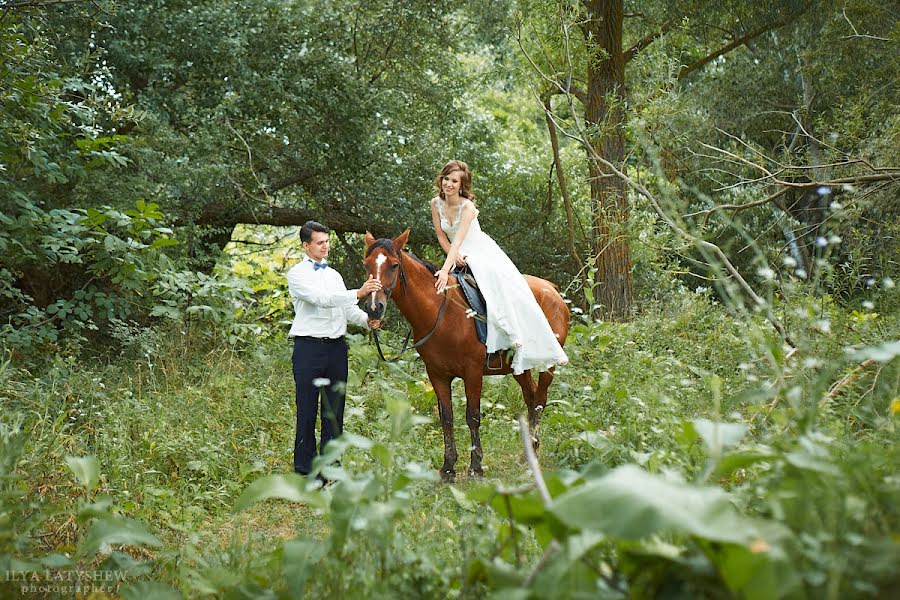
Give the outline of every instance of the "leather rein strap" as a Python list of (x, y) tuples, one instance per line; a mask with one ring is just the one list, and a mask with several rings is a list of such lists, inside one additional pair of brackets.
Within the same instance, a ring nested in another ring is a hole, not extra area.
[[(417, 342), (410, 347), (409, 343), (412, 333), (412, 328), (407, 334), (402, 348), (398, 354), (390, 359), (385, 357), (380, 344), (378, 330), (372, 330), (375, 343), (379, 356), (384, 361), (390, 363), (396, 362), (409, 350), (418, 348), (429, 340), (433, 335), (437, 329), (442, 319), (447, 302), (448, 295), (445, 289), (443, 300), (440, 307), (436, 321), (430, 332)], [(402, 286), (406, 288), (406, 279), (403, 267), (402, 253), (400, 253), (400, 262), (398, 274), (386, 294), (385, 307), (385, 311), (390, 300), (391, 295), (399, 280)]]

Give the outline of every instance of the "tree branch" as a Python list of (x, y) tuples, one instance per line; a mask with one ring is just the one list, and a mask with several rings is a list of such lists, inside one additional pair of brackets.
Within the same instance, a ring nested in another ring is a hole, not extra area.
[(665, 23), (661, 26), (659, 30), (646, 36), (625, 51), (624, 55), (624, 59), (626, 63), (633, 59), (639, 52), (661, 37), (673, 28), (678, 22), (673, 20)]
[(556, 169), (557, 179), (564, 204), (567, 228), (567, 247), (570, 254), (580, 269), (584, 268), (584, 263), (576, 250), (574, 235), (574, 213), (572, 201), (569, 194), (564, 171), (560, 155), (558, 137), (555, 124), (550, 115), (552, 111), (551, 100), (551, 92), (549, 89), (543, 100), (547, 125), (550, 138), (554, 162)]
[(835, 399), (843, 390), (847, 386), (857, 379), (862, 372), (869, 367), (876, 364), (877, 360), (871, 358), (862, 362), (849, 373), (834, 384), (830, 389), (828, 395), (828, 399)]
[(93, 0), (20, 0), (22, 1), (0, 3), (0, 8), (5, 10), (9, 9), (32, 8), (40, 8), (53, 5), (62, 4), (66, 4), (84, 2), (93, 2)]
[(655, 196), (644, 186), (621, 171), (613, 164), (598, 154), (591, 144), (586, 132), (582, 131), (579, 140), (586, 147), (591, 159), (601, 163), (612, 173), (621, 179), (629, 187), (648, 200), (654, 210), (665, 223), (679, 235), (703, 249), (712, 252), (734, 279), (742, 290), (749, 296), (756, 306), (765, 309), (765, 317), (791, 348), (797, 348), (796, 344), (772, 311), (770, 306), (756, 293), (721, 249), (715, 244), (694, 236), (679, 226), (662, 208)]
[(809, 8), (810, 4), (806, 3), (800, 10), (787, 16), (782, 19), (776, 19), (749, 33), (736, 39), (715, 51), (689, 65), (682, 67), (678, 74), (677, 79), (680, 80), (695, 71), (700, 69), (710, 62), (723, 55), (749, 42), (757, 37), (791, 22), (800, 16)]
[(307, 208), (272, 206), (261, 206), (255, 207), (243, 205), (210, 204), (204, 207), (199, 219), (195, 222), (199, 225), (220, 226), (233, 226), (237, 224), (245, 224), (283, 226), (299, 226), (309, 220), (319, 221), (337, 232), (348, 233), (364, 233), (368, 230), (378, 237), (387, 237), (396, 233), (397, 226), (365, 218), (343, 211)]
[(841, 39), (851, 39), (856, 38), (871, 39), (879, 41), (890, 42), (890, 39), (876, 36), (872, 36), (867, 34), (860, 34), (848, 17), (846, 13), (846, 6), (842, 11), (843, 16), (853, 31), (854, 35), (845, 36)]

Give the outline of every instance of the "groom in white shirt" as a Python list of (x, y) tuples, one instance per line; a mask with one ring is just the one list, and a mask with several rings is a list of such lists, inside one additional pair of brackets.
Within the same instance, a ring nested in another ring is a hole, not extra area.
[(380, 327), (379, 321), (370, 321), (365, 313), (356, 305), (357, 301), (380, 289), (382, 284), (371, 276), (359, 289), (347, 290), (341, 275), (327, 264), (326, 260), (329, 250), (329, 229), (318, 222), (308, 220), (300, 230), (300, 237), (307, 257), (289, 270), (286, 277), (295, 315), (289, 335), (293, 340), (293, 352), (292, 359), (296, 393), (297, 423), (294, 452), (294, 471), (303, 475), (309, 474), (316, 451), (315, 427), (321, 394), (321, 454), (328, 442), (342, 434), (346, 382), (348, 374), (347, 346), (344, 337), (349, 322), (367, 329)]

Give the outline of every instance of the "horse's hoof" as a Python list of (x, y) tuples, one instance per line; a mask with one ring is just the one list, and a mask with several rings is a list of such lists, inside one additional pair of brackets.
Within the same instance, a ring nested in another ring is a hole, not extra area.
[(478, 467), (480, 468), (475, 469), (469, 468), (468, 473), (469, 478), (481, 478), (484, 476), (484, 472), (482, 468)]
[(455, 481), (455, 471), (449, 470), (441, 470), (439, 471), (442, 481), (446, 483), (451, 483)]

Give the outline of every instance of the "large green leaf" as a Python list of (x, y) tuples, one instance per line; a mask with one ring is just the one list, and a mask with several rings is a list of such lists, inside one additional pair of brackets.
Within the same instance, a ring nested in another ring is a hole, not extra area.
[(324, 555), (328, 549), (328, 545), (316, 540), (302, 539), (297, 539), (285, 542), (283, 549), (283, 573), (292, 597), (299, 598), (303, 597), (305, 584), (312, 572), (313, 567)]
[(794, 594), (801, 582), (798, 574), (791, 562), (777, 552), (773, 557), (768, 547), (761, 540), (748, 547), (733, 545), (724, 545), (718, 551), (714, 559), (723, 579), (737, 596), (749, 600), (765, 600), (781, 598)]
[(736, 445), (748, 431), (747, 425), (740, 423), (735, 423), (715, 422), (705, 419), (695, 419), (689, 423), (703, 440), (709, 452), (713, 455), (718, 456), (723, 451)]
[(672, 482), (651, 474), (633, 465), (626, 465), (616, 469), (605, 476), (569, 491), (554, 500), (550, 512), (566, 525), (577, 530), (597, 530), (615, 538), (634, 539), (669, 532), (681, 533), (711, 540), (747, 544), (758, 537), (757, 529), (752, 521), (739, 515), (724, 492), (720, 488), (693, 486), (685, 483)]
[(78, 481), (86, 490), (89, 495), (99, 483), (100, 469), (99, 462), (96, 457), (92, 456), (81, 457), (67, 456), (65, 462), (73, 473)]
[(110, 516), (96, 521), (92, 526), (80, 544), (79, 553), (83, 556), (91, 556), (108, 547), (114, 545), (147, 546), (158, 547), (162, 545), (161, 541), (149, 531), (143, 523), (132, 519)]
[(779, 453), (769, 448), (761, 446), (733, 451), (726, 454), (720, 458), (715, 467), (713, 475), (717, 477), (728, 476), (738, 469), (742, 469), (760, 462), (772, 461), (778, 457)]
[(555, 597), (560, 589), (566, 589), (572, 597), (578, 590), (589, 593), (596, 590), (598, 584), (595, 572), (588, 569), (586, 565), (581, 559), (605, 540), (605, 536), (597, 532), (587, 531), (577, 535), (570, 536), (550, 558), (534, 580), (533, 590), (536, 597), (545, 598)]
[(233, 510), (237, 512), (244, 510), (253, 505), (268, 499), (276, 498), (296, 502), (305, 503), (317, 508), (324, 508), (327, 504), (325, 497), (317, 490), (307, 491), (307, 479), (299, 475), (291, 473), (289, 474), (272, 474), (256, 480), (245, 490), (236, 503)]

